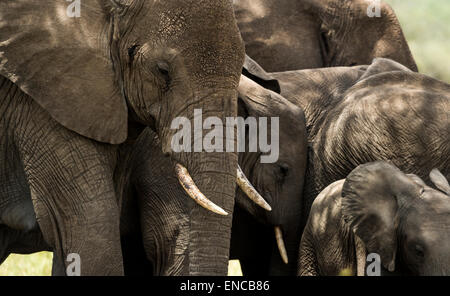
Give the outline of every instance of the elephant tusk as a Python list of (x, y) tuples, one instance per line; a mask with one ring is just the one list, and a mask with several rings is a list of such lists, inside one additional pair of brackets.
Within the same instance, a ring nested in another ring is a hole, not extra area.
[(288, 264), (288, 257), (284, 242), (282, 230), (280, 226), (276, 226), (274, 227), (276, 240), (279, 251), (280, 254), (282, 259), (285, 264)]
[(180, 164), (175, 164), (175, 172), (180, 183), (183, 188), (189, 196), (191, 198), (198, 204), (204, 208), (220, 215), (224, 215), (225, 216), (229, 214), (204, 196), (204, 195), (198, 188), (195, 184), (187, 169)]
[(250, 182), (245, 175), (239, 165), (238, 164), (237, 173), (237, 183), (238, 185), (250, 200), (251, 200), (264, 209), (271, 212), (272, 208), (257, 191)]

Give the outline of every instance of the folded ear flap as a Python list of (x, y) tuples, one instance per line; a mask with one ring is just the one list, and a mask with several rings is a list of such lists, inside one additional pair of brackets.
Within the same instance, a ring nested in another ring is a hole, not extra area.
[(350, 226), (353, 231), (364, 243), (368, 253), (376, 253), (380, 255), (383, 266), (390, 271), (394, 271), (397, 246), (397, 215), (398, 205), (395, 194), (392, 189), (391, 182), (398, 175), (403, 173), (395, 167), (385, 162), (376, 162), (359, 166), (350, 173), (344, 183), (342, 191), (342, 211), (344, 219)]
[(269, 89), (279, 94), (281, 93), (281, 89), (278, 80), (274, 78), (261, 67), (257, 62), (252, 59), (246, 54), (243, 67), (242, 74), (253, 80), (265, 88)]
[(433, 183), (436, 187), (437, 188), (442, 191), (448, 195), (450, 195), (450, 186), (445, 176), (437, 169), (433, 169), (430, 173), (430, 178)]
[(351, 0), (324, 0), (320, 1), (312, 0), (305, 0), (304, 2), (310, 4), (313, 13), (317, 15), (322, 22), (322, 29), (326, 38), (327, 47), (329, 52), (326, 56), (326, 66), (338, 66), (365, 65), (371, 63), (373, 58), (378, 57), (383, 57), (392, 59), (406, 66), (413, 71), (417, 71), (417, 66), (414, 60), (398, 20), (393, 10), (388, 4), (383, 1)]
[(106, 0), (80, 1), (80, 7), (74, 6), (74, 2), (42, 0), (44, 1), (23, 0), (19, 1), (0, 1), (0, 73), (17, 85), (47, 111), (54, 119), (67, 128), (80, 134), (98, 141), (114, 144), (123, 142), (127, 136), (127, 109), (126, 104), (114, 82), (114, 74), (109, 49), (109, 20), (106, 13)]
[(382, 58), (375, 58), (369, 66), (363, 75), (361, 76), (359, 80), (362, 80), (371, 76), (382, 73), (386, 72), (397, 71), (412, 72), (411, 70), (399, 63), (390, 59)]
[(241, 74), (241, 77), (238, 89), (239, 105), (242, 106), (246, 110), (244, 115), (258, 117), (264, 116), (265, 117), (271, 117), (275, 116), (280, 117), (280, 120), (291, 120), (291, 124), (296, 124), (293, 122), (299, 120), (304, 122), (304, 114), (303, 110), (290, 102), (281, 95), (262, 86), (251, 79)]

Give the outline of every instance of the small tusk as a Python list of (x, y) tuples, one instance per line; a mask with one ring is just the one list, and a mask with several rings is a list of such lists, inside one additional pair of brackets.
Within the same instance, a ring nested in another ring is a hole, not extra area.
[(272, 208), (257, 191), (250, 182), (245, 175), (240, 167), (241, 166), (238, 166), (237, 171), (237, 183), (238, 185), (250, 200), (251, 200), (264, 209), (271, 212)]
[(188, 171), (185, 167), (180, 164), (176, 164), (175, 168), (175, 172), (180, 183), (183, 188), (190, 197), (197, 203), (204, 208), (220, 215), (224, 215), (225, 216), (229, 214), (204, 196), (204, 195), (198, 188), (195, 184)]
[(276, 240), (279, 251), (280, 254), (282, 259), (285, 264), (288, 264), (288, 257), (284, 242), (282, 230), (280, 226), (276, 226), (274, 227)]

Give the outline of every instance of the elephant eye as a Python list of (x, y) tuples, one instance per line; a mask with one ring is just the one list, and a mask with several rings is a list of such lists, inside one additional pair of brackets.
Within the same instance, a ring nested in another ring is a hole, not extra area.
[(420, 258), (424, 258), (425, 254), (424, 253), (424, 248), (421, 246), (417, 244), (414, 247), (414, 251), (416, 256)]
[(289, 167), (288, 165), (284, 163), (280, 163), (279, 166), (280, 177), (281, 176), (283, 178), (287, 177), (289, 173)]
[(159, 62), (157, 62), (156, 66), (158, 71), (160, 75), (164, 80), (167, 86), (170, 84), (170, 76), (169, 74), (170, 68), (168, 64), (168, 63), (161, 61)]
[(128, 54), (130, 62), (130, 63), (133, 62), (135, 56), (138, 48), (140, 46), (138, 45), (133, 45), (132, 47), (128, 48)]

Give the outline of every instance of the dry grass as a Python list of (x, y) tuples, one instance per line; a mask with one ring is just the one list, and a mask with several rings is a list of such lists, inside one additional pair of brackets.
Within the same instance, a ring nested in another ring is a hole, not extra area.
[(240, 264), (239, 260), (230, 260), (229, 262), (228, 275), (231, 276), (242, 276), (242, 273)]
[[(42, 252), (29, 255), (22, 255), (14, 254), (10, 255), (4, 263), (0, 267), (0, 276), (47, 276), (51, 275), (52, 259), (52, 253), (48, 252)], [(229, 263), (228, 276), (242, 276), (240, 265), (238, 260), (232, 260)]]
[(52, 261), (53, 254), (49, 252), (42, 252), (29, 255), (23, 255), (13, 254), (9, 256), (6, 260), (0, 267), (0, 276), (47, 276), (51, 275)]

